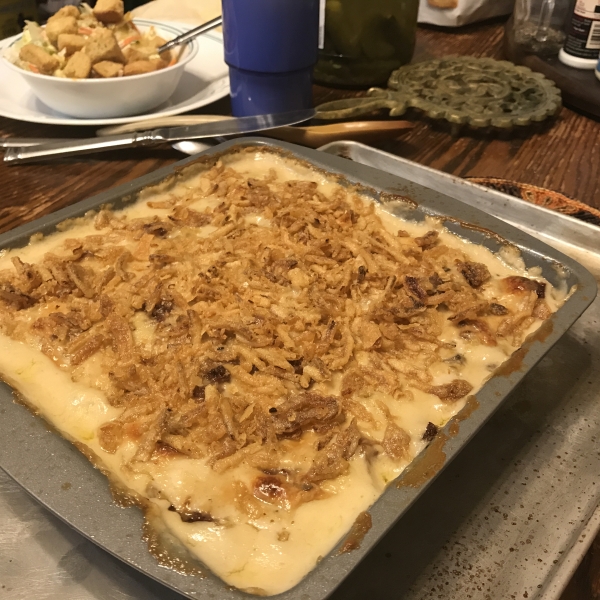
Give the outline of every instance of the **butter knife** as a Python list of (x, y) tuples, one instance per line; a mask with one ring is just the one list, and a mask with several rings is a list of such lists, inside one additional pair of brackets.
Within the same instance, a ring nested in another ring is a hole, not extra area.
[(299, 123), (311, 119), (315, 114), (314, 108), (289, 112), (225, 119), (198, 125), (157, 129), (126, 134), (42, 144), (38, 145), (7, 148), (3, 161), (9, 164), (16, 164), (44, 159), (62, 157), (142, 146), (150, 146), (162, 143), (221, 136), (238, 135)]

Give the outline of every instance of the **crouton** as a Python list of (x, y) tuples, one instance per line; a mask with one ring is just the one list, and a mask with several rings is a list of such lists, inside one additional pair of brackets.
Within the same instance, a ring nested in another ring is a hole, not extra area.
[(78, 23), (80, 27), (87, 27), (93, 29), (95, 29), (102, 26), (94, 16), (92, 13), (82, 13), (79, 19), (78, 18)]
[[(158, 48), (166, 43), (166, 40), (159, 36), (153, 36), (155, 37), (142, 41), (150, 48), (152, 48), (152, 54), (157, 53)], [(161, 54), (161, 58), (165, 60), (170, 60), (170, 51), (167, 50)]]
[(45, 31), (49, 41), (56, 46), (59, 34), (76, 34), (78, 31), (78, 27), (76, 18), (72, 16), (68, 16), (66, 17), (61, 17), (48, 22), (46, 26)]
[(76, 51), (69, 59), (63, 70), (64, 75), (69, 78), (78, 79), (84, 79), (88, 77), (90, 73), (92, 65), (89, 56), (82, 51)]
[(160, 58), (153, 58), (155, 59), (150, 59), (150, 62), (155, 65), (157, 70), (159, 70), (167, 67), (169, 64), (168, 62)]
[(126, 47), (123, 51), (127, 63), (129, 63), (141, 60), (147, 60), (149, 55), (137, 49), (137, 44), (131, 44)]
[(86, 53), (90, 58), (93, 64), (103, 61), (108, 61), (122, 63), (127, 62), (112, 31), (103, 28), (95, 30), (86, 42), (84, 49)]
[[(164, 41), (156, 45), (152, 44), (148, 44), (146, 40), (141, 40), (132, 43), (123, 51), (128, 63), (141, 60), (149, 60), (150, 56), (157, 53), (156, 50)], [(167, 50), (160, 55), (161, 58), (168, 63), (171, 59), (171, 53)]]
[(22, 47), (19, 52), (20, 59), (26, 62), (33, 64), (42, 74), (52, 74), (59, 66), (59, 61), (57, 57), (50, 54), (41, 48), (31, 43)]
[(98, 0), (93, 10), (93, 13), (96, 18), (103, 23), (117, 23), (123, 19), (124, 13), (124, 4), (122, 0)]
[(123, 65), (119, 63), (108, 61), (101, 61), (93, 66), (94, 73), (100, 77), (104, 78), (117, 77), (122, 74)]
[(66, 49), (66, 55), (69, 56), (77, 52), (82, 50), (86, 42), (85, 37), (75, 34), (63, 33), (58, 36), (58, 47), (57, 45), (59, 51)]
[[(153, 38), (147, 39), (143, 39), (142, 42), (144, 44), (151, 50), (151, 54), (156, 54), (159, 47), (160, 47), (166, 43), (166, 40), (159, 36), (154, 36)], [(168, 50), (160, 54), (161, 58), (166, 61), (169, 62), (171, 58), (170, 50)]]
[(68, 17), (74, 17), (75, 19), (79, 18), (81, 14), (79, 10), (76, 6), (68, 5), (61, 8), (53, 15), (48, 19), (48, 23), (59, 18)]
[(129, 63), (124, 66), (123, 72), (124, 76), (138, 75), (152, 72), (158, 70), (158, 66), (155, 61), (145, 60), (140, 60)]
[(161, 53), (159, 54), (160, 58), (168, 64), (172, 60), (172, 56), (171, 51), (168, 50)]

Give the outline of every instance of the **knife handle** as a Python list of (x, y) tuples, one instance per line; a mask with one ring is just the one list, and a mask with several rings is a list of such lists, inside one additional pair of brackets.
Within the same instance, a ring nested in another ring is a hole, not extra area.
[(59, 141), (65, 141), (64, 139), (56, 138), (32, 138), (10, 137), (8, 138), (4, 137), (0, 137), (0, 148), (4, 149), (6, 148), (31, 146), (44, 144), (51, 143)]
[(55, 142), (26, 147), (25, 146), (8, 148), (4, 157), (4, 161), (10, 164), (18, 164), (48, 158), (66, 157), (76, 155), (141, 146), (157, 144), (163, 141), (163, 136), (156, 130), (135, 133), (115, 135), (98, 138), (93, 138)]

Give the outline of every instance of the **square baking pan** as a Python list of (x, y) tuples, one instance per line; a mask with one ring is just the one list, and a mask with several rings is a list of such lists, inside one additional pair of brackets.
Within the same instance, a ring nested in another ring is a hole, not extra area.
[[(501, 368), (476, 395), (476, 402), (470, 403), (440, 431), (438, 435), (370, 509), (373, 525), (357, 550), (338, 555), (335, 548), (298, 586), (276, 597), (287, 600), (319, 600), (328, 596), (387, 531), (419, 497), (429, 484), (489, 418), (519, 382), (576, 320), (594, 299), (598, 287), (591, 274), (575, 261), (519, 230), (473, 207), (396, 176), (337, 157), (285, 143), (268, 141), (258, 138), (247, 138), (219, 145), (197, 157), (190, 158), (37, 220), (0, 236), (0, 247), (19, 247), (27, 244), (31, 235), (37, 232), (50, 233), (64, 220), (80, 216), (104, 204), (112, 204), (116, 208), (135, 199), (141, 190), (162, 180), (185, 166), (214, 156), (238, 147), (258, 146), (286, 152), (319, 168), (342, 177), (347, 182), (364, 186), (366, 193), (376, 201), (394, 196), (410, 198), (416, 205), (405, 202), (401, 217), (417, 220), (429, 215), (450, 217), (445, 226), (455, 234), (496, 251), (506, 242), (518, 246), (527, 267), (539, 266), (544, 277), (555, 285), (565, 282), (574, 291), (562, 307)], [(147, 575), (190, 598), (213, 598), (217, 600), (248, 598), (247, 594), (231, 588), (207, 571), (205, 577), (184, 575), (160, 566), (150, 553), (142, 536), (143, 515), (139, 509), (121, 509), (113, 501), (106, 478), (75, 448), (22, 406), (14, 402), (11, 387), (1, 385), (0, 390), (0, 466), (28, 492), (58, 517), (104, 549)]]

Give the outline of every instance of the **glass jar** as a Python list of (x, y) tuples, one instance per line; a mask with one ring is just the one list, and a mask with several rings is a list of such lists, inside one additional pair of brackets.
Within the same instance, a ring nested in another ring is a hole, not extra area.
[(328, 85), (357, 86), (384, 85), (392, 71), (402, 65), (410, 62), (414, 50), (419, 0), (325, 0), (324, 47), (320, 52), (319, 59), (314, 71), (314, 81)]
[(557, 55), (565, 40), (565, 23), (572, 12), (573, 0), (516, 0), (512, 25), (512, 34), (514, 41), (521, 51), (541, 56)]

